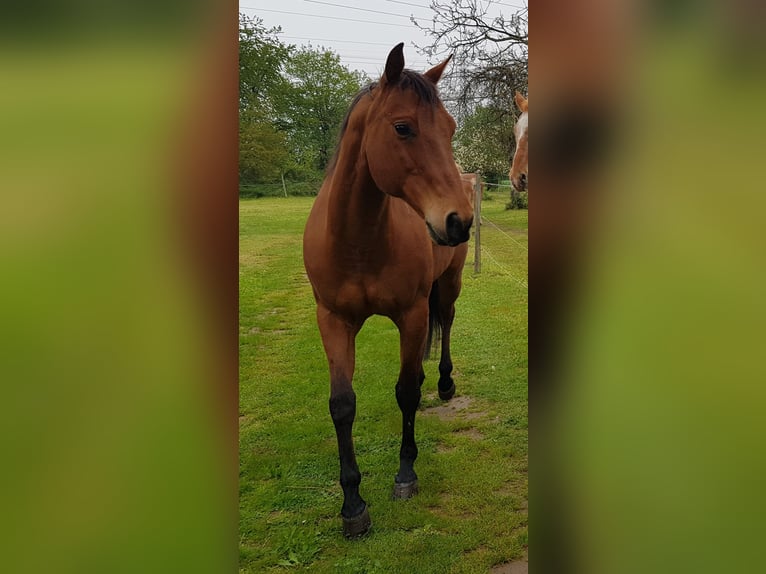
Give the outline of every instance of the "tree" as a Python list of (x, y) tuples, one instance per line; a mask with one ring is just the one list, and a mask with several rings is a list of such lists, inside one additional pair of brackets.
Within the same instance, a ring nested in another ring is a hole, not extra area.
[(252, 18), (240, 13), (239, 18), (239, 104), (240, 114), (260, 115), (261, 117), (273, 113), (273, 101), (279, 92), (284, 89), (285, 83), (282, 73), (290, 55), (290, 47), (282, 44), (276, 36), (281, 30), (277, 28), (266, 29), (260, 19)]
[(276, 124), (274, 110), (279, 107), (287, 86), (282, 73), (290, 54), (290, 47), (284, 45), (275, 37), (279, 28), (265, 29), (260, 19), (252, 19), (240, 13), (239, 46), (239, 172), (240, 182), (269, 182), (277, 180), (290, 163), (287, 139)]
[(434, 14), (432, 20), (428, 24), (413, 17), (413, 22), (432, 36), (433, 42), (430, 46), (420, 47), (423, 52), (434, 59), (453, 54), (452, 73), (447, 75), (441, 89), (459, 121), (470, 114), (478, 105), (491, 105), (504, 114), (511, 114), (513, 109), (513, 94), (516, 89), (526, 94), (528, 71), (528, 9), (524, 8), (508, 17), (498, 10), (495, 16), (490, 16), (490, 9), (497, 10), (499, 6), (480, 0), (432, 0), (430, 6)]
[(277, 130), (271, 123), (264, 121), (240, 122), (239, 133), (239, 172), (241, 181), (256, 182), (270, 182), (278, 180), (280, 176), (291, 163), (285, 134)]
[(502, 178), (507, 177), (510, 153), (509, 140), (513, 140), (513, 131), (514, 121), (512, 117), (493, 107), (478, 106), (471, 115), (465, 118), (455, 137), (455, 154), (456, 160), (463, 170), (467, 172), (481, 171), (486, 178), (497, 181)]
[(352, 72), (341, 65), (339, 56), (329, 50), (313, 48), (309, 46), (295, 52), (286, 64), (286, 77), (290, 85), (281, 114), (282, 120), (290, 136), (292, 148), (298, 164), (322, 171), (328, 163), (335, 147), (338, 131), (352, 98), (359, 90), (365, 78), (357, 72)]
[(277, 28), (265, 29), (260, 19), (251, 19), (240, 13), (239, 47), (240, 69), (239, 119), (240, 153), (239, 166), (240, 180), (252, 183), (265, 183), (279, 181), (281, 173), (292, 179), (311, 180), (317, 178), (329, 161), (336, 143), (337, 133), (351, 100), (365, 79), (360, 73), (350, 71), (341, 65), (339, 56), (325, 49), (301, 48), (282, 44), (276, 35), (281, 31)]

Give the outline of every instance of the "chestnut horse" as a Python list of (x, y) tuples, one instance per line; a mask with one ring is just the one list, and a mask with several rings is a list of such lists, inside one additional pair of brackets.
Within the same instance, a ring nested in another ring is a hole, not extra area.
[(418, 452), (413, 431), (424, 375), (422, 362), (430, 341), (441, 333), (439, 396), (446, 401), (455, 394), (450, 353), (450, 333), (473, 216), (472, 208), (452, 156), (451, 141), (456, 125), (440, 100), (436, 86), (450, 58), (421, 75), (404, 67), (403, 42), (391, 50), (381, 79), (360, 92), (353, 101), (342, 126), (338, 147), (307, 221), (303, 241), (304, 262), (317, 305), (317, 320), (330, 371), (329, 409), (336, 431), (340, 462), (340, 482), (344, 497), (341, 511), (344, 535), (350, 538), (366, 533), (371, 523), (366, 503), (359, 494), (361, 476), (355, 457), (352, 434), (357, 402), (352, 385), (355, 363), (355, 338), (366, 319), (374, 314), (389, 317), (398, 328), (400, 337), (400, 370), (394, 393), (403, 417), (399, 472), (395, 475), (394, 498), (408, 498), (417, 492), (418, 482), (413, 466)]
[(514, 127), (514, 134), (516, 143), (516, 147), (509, 176), (514, 189), (518, 191), (526, 191), (528, 186), (528, 101), (518, 91), (515, 94), (515, 101), (521, 113)]

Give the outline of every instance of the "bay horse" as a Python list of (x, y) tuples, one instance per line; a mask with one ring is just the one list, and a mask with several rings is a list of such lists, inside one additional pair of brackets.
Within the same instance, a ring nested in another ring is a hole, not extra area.
[(406, 499), (417, 493), (418, 484), (413, 465), (418, 453), (414, 432), (415, 413), (420, 401), (425, 351), (441, 336), (438, 390), (442, 400), (449, 400), (456, 391), (451, 375), (450, 333), (474, 214), (453, 158), (451, 143), (456, 124), (441, 102), (436, 85), (451, 57), (422, 74), (404, 68), (403, 42), (389, 52), (382, 77), (356, 95), (343, 123), (336, 152), (308, 218), (303, 237), (304, 263), (316, 302), (317, 322), (329, 366), (330, 380), (329, 408), (336, 432), (340, 463), (340, 483), (343, 493), (342, 515), (344, 536), (352, 538), (366, 534), (371, 524), (368, 508), (358, 491), (361, 479), (351, 435), (356, 411), (356, 397), (352, 385), (355, 363), (355, 338), (366, 319), (375, 314), (389, 317), (398, 328), (400, 339), (400, 369), (394, 392), (402, 415), (400, 466), (394, 482), (394, 498)]
[(513, 158), (509, 176), (512, 185), (516, 191), (527, 191), (528, 185), (528, 101), (520, 92), (516, 91), (514, 99), (518, 108), (521, 113), (514, 126), (514, 133), (516, 145), (516, 149)]

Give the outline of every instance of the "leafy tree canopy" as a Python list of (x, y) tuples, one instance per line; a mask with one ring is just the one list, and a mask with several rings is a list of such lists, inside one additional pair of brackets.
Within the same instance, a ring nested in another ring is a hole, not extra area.
[(282, 43), (277, 37), (280, 28), (265, 29), (260, 19), (252, 18), (240, 13), (239, 30), (239, 106), (241, 114), (251, 114), (268, 115), (272, 113), (274, 100), (278, 98), (285, 84), (282, 72), (289, 58), (292, 48)]
[(462, 125), (456, 134), (454, 144), (456, 161), (464, 171), (469, 172), (481, 171), (487, 179), (496, 180), (507, 177), (510, 153), (508, 142), (513, 139), (514, 118), (495, 108), (481, 106), (476, 108), (473, 114), (465, 118)]
[(290, 135), (295, 154), (304, 161), (313, 164), (319, 171), (325, 168), (333, 152), (337, 139), (338, 132), (351, 100), (361, 87), (366, 78), (357, 72), (352, 72), (341, 65), (339, 55), (322, 48), (307, 47), (295, 52), (288, 62), (286, 68), (286, 77), (290, 84), (289, 96), (284, 100), (285, 108), (281, 110), (284, 123)]
[(284, 44), (278, 39), (279, 28), (266, 29), (260, 20), (240, 14), (239, 44), (240, 180), (255, 183), (278, 181), (282, 174), (300, 179), (316, 179), (328, 163), (336, 144), (337, 134), (351, 99), (367, 79), (357, 72), (352, 72), (342, 66), (338, 55), (324, 48), (303, 47), (299, 49), (294, 46)]
[(413, 22), (431, 35), (432, 43), (420, 49), (434, 60), (453, 53), (453, 62), (442, 88), (453, 112), (459, 121), (480, 105), (492, 105), (507, 114), (513, 113), (513, 95), (516, 89), (526, 94), (528, 78), (528, 9), (524, 8), (507, 16), (507, 8), (502, 13), (492, 3), (481, 0), (432, 0), (430, 4), (433, 14), (432, 20), (424, 21), (413, 18)]

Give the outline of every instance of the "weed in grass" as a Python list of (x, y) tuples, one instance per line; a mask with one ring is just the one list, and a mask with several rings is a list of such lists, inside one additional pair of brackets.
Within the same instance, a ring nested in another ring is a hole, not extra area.
[(311, 563), (317, 554), (321, 552), (320, 538), (319, 534), (312, 529), (305, 526), (305, 524), (291, 526), (287, 531), (282, 531), (280, 539), (277, 541), (274, 552), (279, 558), (277, 564), (281, 566), (291, 567), (296, 566), (305, 566)]

